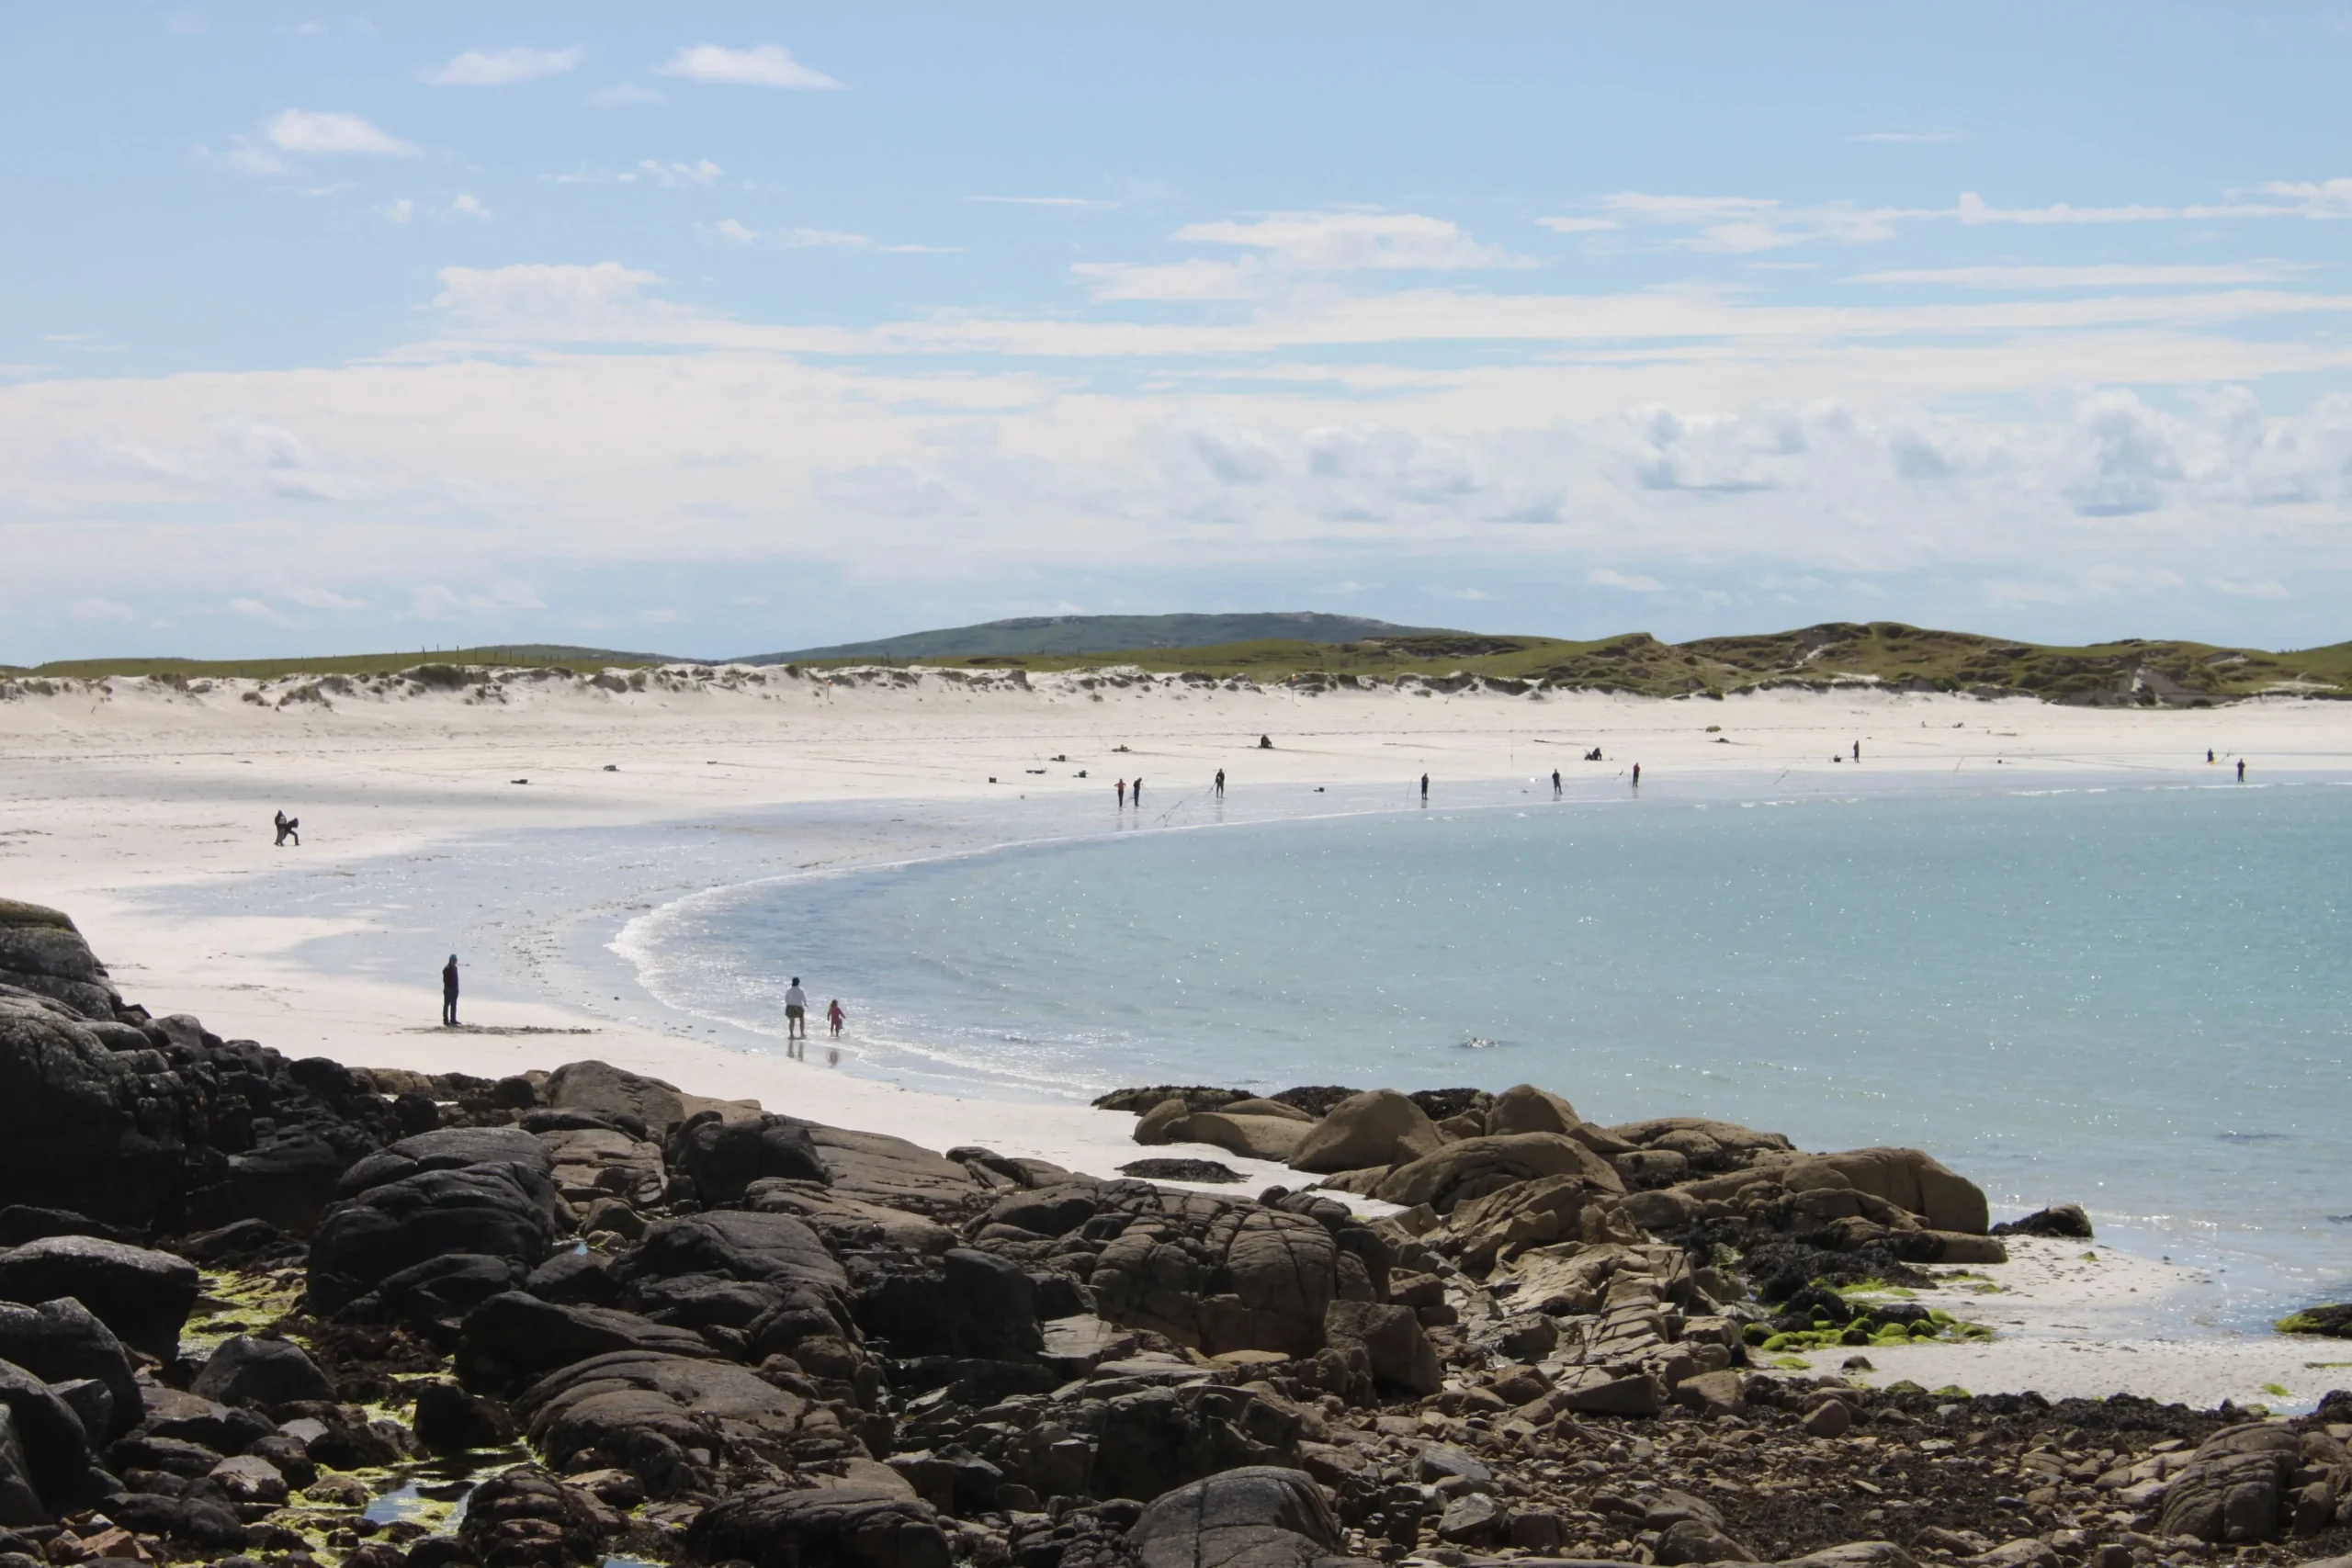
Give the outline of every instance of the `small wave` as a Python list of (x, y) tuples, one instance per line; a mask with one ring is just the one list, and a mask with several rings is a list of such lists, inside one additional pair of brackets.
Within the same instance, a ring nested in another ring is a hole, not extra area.
[(1458, 1048), (1467, 1050), (1482, 1050), (1498, 1048), (1507, 1043), (1481, 1036), (1474, 1035), (1459, 1043)]

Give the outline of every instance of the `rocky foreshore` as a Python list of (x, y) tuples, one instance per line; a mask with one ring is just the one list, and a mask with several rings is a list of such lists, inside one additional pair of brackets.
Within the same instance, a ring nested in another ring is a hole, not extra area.
[[(818, 1125), (588, 1062), (496, 1080), (298, 1060), (126, 1002), (64, 914), (0, 900), (0, 1567), (123, 1562), (559, 1566), (622, 1561), (822, 1568), (1298, 1568), (1346, 1561), (1961, 1563), (2015, 1568), (2325, 1558), (2352, 1540), (2352, 1395), (2330, 1395), (2311, 1416), (1851, 1384), (1792, 1369), (1788, 1349), (1980, 1335), (1942, 1280), (2001, 1256), (1981, 1190), (1917, 1150), (1801, 1153), (1778, 1135), (1687, 1117), (1600, 1128), (1547, 1091), (1148, 1089), (1114, 1097), (1144, 1144), (1204, 1144), (1293, 1166), (1301, 1180), (1246, 1198)], [(2080, 1212), (2051, 1211), (2033, 1228), (2084, 1235)]]

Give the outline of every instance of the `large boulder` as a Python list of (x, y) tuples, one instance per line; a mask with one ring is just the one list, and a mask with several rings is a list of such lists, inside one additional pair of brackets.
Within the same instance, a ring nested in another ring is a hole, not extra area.
[(2205, 1440), (2165, 1491), (2160, 1528), (2165, 1537), (2189, 1536), (2210, 1543), (2253, 1544), (2278, 1539), (2289, 1522), (2289, 1483), (2301, 1462), (2301, 1437), (2288, 1427), (2254, 1424), (2229, 1428)]
[(288, 1340), (258, 1338), (240, 1334), (222, 1342), (189, 1386), (190, 1393), (225, 1405), (270, 1407), (304, 1401), (333, 1401), (337, 1395), (334, 1385), (301, 1347)]
[(1280, 1117), (1220, 1111), (1192, 1113), (1170, 1131), (1177, 1141), (1207, 1144), (1247, 1157), (1279, 1162), (1289, 1162), (1313, 1128), (1304, 1117)]
[(427, 1132), (400, 1140), (352, 1165), (338, 1183), (341, 1194), (347, 1197), (426, 1171), (459, 1169), (481, 1166), (518, 1166), (543, 1179), (549, 1177), (553, 1162), (548, 1147), (538, 1137), (514, 1127), (458, 1127)]
[(1490, 1136), (1538, 1132), (1566, 1134), (1582, 1123), (1582, 1118), (1566, 1099), (1529, 1084), (1520, 1084), (1498, 1094), (1486, 1111), (1485, 1130)]
[(1178, 1486), (1244, 1466), (1296, 1464), (1300, 1420), (1296, 1412), (1243, 1390), (1194, 1382), (1185, 1386), (1151, 1388), (1109, 1399), (1102, 1411), (1091, 1473), (1091, 1488), (1111, 1495), (1145, 1501)]
[[(1213, 1354), (1246, 1348), (1307, 1354), (1320, 1347), (1324, 1314), (1331, 1302), (1348, 1294), (1369, 1300), (1375, 1294), (1366, 1271), (1354, 1255), (1342, 1251), (1330, 1230), (1311, 1217), (1195, 1195), (1172, 1193), (1130, 1206), (1135, 1216), (1098, 1257), (1089, 1280), (1102, 1317), (1129, 1327), (1148, 1328)], [(1114, 1183), (1102, 1190), (1109, 1195), (1141, 1183)]]
[(1330, 1173), (1408, 1163), (1436, 1153), (1445, 1141), (1425, 1111), (1407, 1096), (1393, 1090), (1376, 1089), (1344, 1098), (1316, 1123), (1292, 1154), (1289, 1162), (1295, 1168), (1317, 1173)]
[(726, 1121), (718, 1111), (704, 1111), (687, 1119), (670, 1138), (664, 1151), (668, 1165), (694, 1181), (696, 1197), (706, 1204), (718, 1205), (738, 1201), (753, 1181), (771, 1177), (830, 1185), (831, 1178), (818, 1152), (807, 1122), (766, 1113), (752, 1120)]
[(56, 999), (85, 1018), (113, 1022), (120, 999), (106, 971), (70, 918), (60, 910), (0, 897), (0, 984)]
[(1773, 1171), (1783, 1187), (1793, 1192), (1842, 1186), (1880, 1198), (1920, 1216), (1928, 1229), (1980, 1235), (1988, 1233), (1988, 1203), (1983, 1190), (1919, 1150), (1882, 1147), (1799, 1157)]
[(849, 1303), (849, 1278), (810, 1226), (790, 1214), (720, 1210), (662, 1222), (650, 1228), (641, 1243), (615, 1271), (623, 1284), (623, 1302), (655, 1321), (699, 1329), (717, 1326), (741, 1332), (761, 1353), (789, 1352), (804, 1337), (857, 1337)]
[(640, 1351), (690, 1359), (706, 1359), (716, 1355), (702, 1337), (687, 1329), (657, 1324), (637, 1314), (609, 1308), (558, 1304), (518, 1291), (489, 1298), (467, 1316), (456, 1352), (456, 1371), (469, 1389), (496, 1392), (514, 1390), (560, 1369), (616, 1352)]
[(342, 1305), (333, 1313), (337, 1321), (405, 1325), (444, 1350), (455, 1348), (466, 1316), (485, 1300), (521, 1287), (527, 1274), (517, 1258), (455, 1252), (435, 1257), (379, 1280), (371, 1290)]
[(1037, 1313), (1035, 1282), (1019, 1266), (1006, 1259), (967, 1247), (948, 1250), (937, 1264), (912, 1269), (880, 1272), (858, 1291), (854, 1308), (858, 1326), (867, 1337), (886, 1342), (888, 1355), (901, 1359), (933, 1356), (1005, 1361), (1035, 1359), (1044, 1344)]
[(698, 1450), (715, 1462), (749, 1456), (778, 1463), (854, 1455), (862, 1450), (831, 1410), (773, 1384), (741, 1365), (634, 1349), (598, 1356), (548, 1374), (515, 1399), (512, 1411), (551, 1469), (571, 1473), (591, 1457), (628, 1469), (659, 1496), (706, 1484), (710, 1465), (693, 1459)]
[(686, 1545), (697, 1560), (744, 1562), (757, 1568), (949, 1568), (953, 1557), (948, 1539), (930, 1504), (879, 1488), (842, 1486), (808, 1489), (763, 1488), (727, 1497), (703, 1512), (689, 1529)]
[(1562, 1175), (1576, 1176), (1600, 1191), (1623, 1193), (1624, 1182), (1611, 1164), (1577, 1139), (1559, 1134), (1532, 1133), (1462, 1139), (1394, 1170), (1377, 1187), (1372, 1196), (1408, 1207), (1426, 1202), (1441, 1213), (1450, 1213), (1459, 1201), (1487, 1195), (1518, 1182)]
[(1248, 1466), (1208, 1476), (1163, 1494), (1147, 1506), (1128, 1537), (1144, 1568), (1308, 1568), (1340, 1554), (1342, 1535), (1330, 1507), (1315, 1483), (1300, 1471), (1269, 1466)]
[(185, 1147), (185, 1089), (160, 1098), (150, 1090), (149, 1076), (163, 1066), (136, 1053), (116, 1054), (63, 1002), (0, 994), (0, 1189), (13, 1203), (69, 1209), (99, 1220), (144, 1228), (179, 1190)]
[(616, 1196), (636, 1207), (649, 1207), (661, 1201), (668, 1179), (661, 1146), (617, 1129), (599, 1127), (568, 1127), (537, 1134), (552, 1162), (551, 1178), (559, 1192), (570, 1202), (584, 1207), (601, 1198)]
[(808, 1131), (836, 1196), (935, 1218), (960, 1217), (981, 1189), (967, 1166), (899, 1137), (809, 1123)]
[(1437, 1393), (1442, 1382), (1442, 1367), (1413, 1309), (1405, 1305), (1356, 1302), (1334, 1302), (1327, 1310), (1323, 1331), (1327, 1344), (1334, 1346), (1362, 1345), (1375, 1384), (1423, 1396)]
[[(13, 1363), (0, 1361), (0, 1411), (6, 1412), (6, 1433), (0, 1433), (0, 1502), (22, 1510), (25, 1500), (5, 1483), (9, 1470), (39, 1503), (38, 1517), (11, 1521), (28, 1524), (48, 1522), (49, 1517), (87, 1507), (120, 1485), (96, 1464), (88, 1431), (72, 1407), (41, 1380)], [(13, 1438), (15, 1452), (6, 1453)]]
[(0, 1302), (0, 1360), (15, 1364), (50, 1385), (91, 1379), (107, 1389), (112, 1403), (105, 1431), (91, 1433), (94, 1441), (106, 1441), (121, 1435), (141, 1419), (141, 1396), (129, 1356), (118, 1337), (78, 1300), (69, 1297), (30, 1305)]
[(315, 1312), (332, 1313), (401, 1271), (452, 1254), (474, 1254), (501, 1258), (526, 1270), (543, 1259), (557, 1235), (556, 1195), (545, 1174), (526, 1165), (511, 1164), (422, 1170), (376, 1186), (333, 1206), (322, 1217), (311, 1245), (308, 1275), (311, 1304)]
[(168, 1362), (176, 1356), (178, 1335), (198, 1294), (201, 1278), (194, 1266), (173, 1255), (87, 1236), (57, 1236), (32, 1242), (0, 1256), (0, 1300), (39, 1303), (68, 1296), (77, 1299), (126, 1345)]

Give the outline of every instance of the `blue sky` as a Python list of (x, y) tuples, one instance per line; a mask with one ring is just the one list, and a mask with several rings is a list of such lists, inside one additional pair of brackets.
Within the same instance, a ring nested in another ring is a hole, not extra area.
[(1310, 607), (1486, 629), (1684, 637), (1846, 618), (1895, 618), (2057, 640), (2159, 634), (2288, 647), (2344, 639), (2352, 568), (2351, 6), (1194, 6), (1186, 7), (410, 6), (392, 10), (0, 4), (0, 660), (165, 651), (217, 656), (534, 639), (726, 655), (1019, 614)]

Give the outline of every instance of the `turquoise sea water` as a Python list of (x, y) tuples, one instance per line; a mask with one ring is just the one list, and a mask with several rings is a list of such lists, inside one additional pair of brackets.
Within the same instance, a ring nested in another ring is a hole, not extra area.
[(2306, 787), (2111, 787), (1747, 799), (1666, 795), (1399, 812), (1069, 839), (838, 876), (758, 881), (684, 898), (636, 920), (622, 942), (651, 992), (675, 1007), (755, 1033), (774, 1030), (789, 972), (852, 1010), (855, 1069), (1002, 1092), (1080, 1095), (1126, 1083), (1547, 1086), (1598, 1120), (1703, 1113), (1785, 1132), (1807, 1147), (1907, 1143), (1932, 1150), (2011, 1208), (2076, 1200), (2120, 1243), (2241, 1272), (2252, 1314), (2352, 1273), (2352, 1138), (2346, 1137), (2352, 790)]

